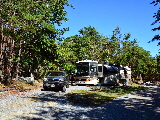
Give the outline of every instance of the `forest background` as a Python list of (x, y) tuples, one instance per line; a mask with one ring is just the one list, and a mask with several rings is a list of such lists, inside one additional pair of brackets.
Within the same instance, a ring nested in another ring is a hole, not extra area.
[[(5, 84), (9, 84), (13, 79), (17, 79), (22, 76), (25, 77), (34, 76), (35, 79), (39, 79), (43, 78), (46, 73), (51, 70), (63, 70), (68, 72), (75, 70), (75, 63), (79, 60), (89, 59), (96, 60), (100, 62), (109, 62), (113, 64), (129, 65), (132, 69), (132, 78), (136, 78), (141, 75), (143, 79), (150, 80), (160, 80), (159, 70), (160, 68), (159, 61), (160, 63), (160, 56), (158, 55), (155, 57), (151, 57), (150, 52), (145, 50), (139, 46), (136, 39), (131, 39), (131, 33), (121, 33), (121, 29), (117, 27), (113, 30), (111, 35), (107, 35), (107, 37), (98, 32), (96, 28), (91, 26), (85, 26), (77, 31), (77, 34), (63, 39), (62, 35), (70, 29), (64, 28), (60, 29), (56, 26), (60, 26), (65, 21), (69, 21), (66, 17), (67, 11), (65, 11), (65, 7), (69, 7), (74, 8), (69, 2), (68, 0), (25, 0), (23, 2), (18, 0), (1, 0), (0, 13), (0, 56), (0, 82)], [(154, 24), (158, 23), (160, 19), (159, 17), (160, 11), (158, 10), (154, 16), (155, 20)], [(159, 35), (155, 35), (152, 41), (159, 40)], [(158, 5), (159, 1), (158, 0), (151, 3), (154, 5)], [(153, 28), (154, 31), (160, 29), (158, 26), (157, 28)]]

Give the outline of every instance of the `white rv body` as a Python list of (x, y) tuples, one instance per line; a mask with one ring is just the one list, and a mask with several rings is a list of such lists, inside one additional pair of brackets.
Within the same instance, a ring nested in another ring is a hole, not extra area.
[[(123, 83), (127, 81), (131, 80), (131, 68), (127, 67), (129, 66), (116, 65), (112, 65), (108, 63), (98, 63), (98, 61), (86, 60), (82, 61), (80, 61), (76, 62), (77, 70), (76, 68), (76, 73), (74, 77), (75, 79), (75, 84), (92, 85), (96, 85), (100, 83), (101, 84), (119, 85), (119, 83)], [(125, 71), (123, 70), (127, 70), (127, 74), (123, 72)]]

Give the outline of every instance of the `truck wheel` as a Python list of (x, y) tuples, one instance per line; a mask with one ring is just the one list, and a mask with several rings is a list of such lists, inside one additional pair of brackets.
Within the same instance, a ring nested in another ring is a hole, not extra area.
[(66, 88), (69, 88), (69, 84), (68, 85), (67, 83)]
[(63, 86), (61, 90), (63, 91), (61, 92), (65, 92), (66, 90), (66, 86)]

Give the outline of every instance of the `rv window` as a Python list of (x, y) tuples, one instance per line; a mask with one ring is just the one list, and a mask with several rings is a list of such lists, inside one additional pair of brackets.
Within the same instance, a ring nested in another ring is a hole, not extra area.
[(93, 72), (97, 72), (97, 67), (93, 65), (90, 66), (90, 71)]
[(78, 64), (77, 65), (77, 69), (76, 73), (80, 73), (78, 74), (83, 73), (88, 73), (89, 71), (89, 64), (87, 63), (82, 63), (84, 64), (80, 63)]
[(102, 72), (102, 66), (98, 66), (98, 72)]

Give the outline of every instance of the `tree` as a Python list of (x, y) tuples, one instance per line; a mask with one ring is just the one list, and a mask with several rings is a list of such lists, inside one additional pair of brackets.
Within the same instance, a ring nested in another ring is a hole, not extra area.
[(72, 47), (69, 49), (72, 49), (74, 52), (77, 59), (77, 60), (90, 59), (98, 60), (100, 56), (100, 50), (101, 50), (103, 46), (102, 45), (102, 41), (107, 40), (104, 38), (105, 37), (99, 34), (101, 33), (97, 32), (96, 28), (89, 26), (90, 27), (85, 27), (79, 30), (79, 34), (77, 35), (76, 35), (66, 38), (64, 42), (70, 42), (67, 44), (71, 45), (68, 47)]
[[(1, 6), (0, 10), (1, 10), (0, 16), (1, 16), (0, 20), (1, 28), (0, 32), (2, 36), (1, 42), (1, 52), (6, 41), (8, 46), (8, 44), (7, 40), (4, 40), (4, 36), (10, 37), (14, 41), (14, 45), (12, 50), (7, 50), (9, 51), (13, 51), (12, 56), (13, 57), (9, 60), (13, 63), (11, 64), (16, 64), (16, 74), (22, 74), (23, 70), (25, 71), (23, 72), (28, 72), (34, 74), (34, 71), (39, 68), (37, 67), (42, 63), (48, 61), (54, 62), (57, 58), (58, 49), (57, 40), (60, 40), (63, 33), (69, 29), (63, 28), (65, 29), (56, 29), (55, 25), (61, 25), (62, 21), (66, 21), (68, 20), (65, 16), (67, 12), (64, 10), (64, 6), (73, 6), (68, 3), (68, 0), (49, 0), (51, 1), (43, 0), (44, 1), (38, 0), (27, 0), (23, 2), (18, 0), (4, 0), (1, 2)], [(2, 53), (2, 52), (1, 53), (1, 56), (5, 56)]]
[[(155, 25), (155, 24), (160, 22), (160, 7), (159, 9), (156, 13), (155, 12), (153, 17), (155, 18), (155, 21), (150, 25)], [(158, 34), (159, 35), (155, 35), (151, 41), (160, 40), (160, 35)], [(157, 6), (160, 2), (159, 0), (155, 0), (157, 1), (154, 1), (150, 4), (154, 4), (152, 5)], [(157, 27), (152, 29), (153, 31), (160, 30), (160, 26)], [(160, 45), (160, 42), (157, 44)]]
[(103, 40), (103, 36), (98, 32), (97, 33), (96, 28), (89, 26), (90, 27), (85, 27), (81, 29), (78, 32), (80, 33), (77, 35), (71, 36), (64, 39), (65, 40), (59, 43), (60, 47), (59, 54), (59, 60), (57, 62), (62, 69), (69, 70), (73, 70), (75, 69), (75, 65), (76, 61), (80, 60), (89, 59), (95, 60), (99, 60), (100, 56), (100, 51), (102, 46), (101, 41)]
[(150, 80), (155, 78), (157, 77), (153, 74), (157, 71), (156, 67), (157, 63), (154, 58), (150, 57), (151, 56), (149, 51), (144, 50), (143, 48), (139, 46), (137, 40), (135, 39), (131, 40), (131, 34), (129, 33), (122, 35), (119, 27), (117, 27), (113, 30), (113, 34), (108, 37), (102, 36), (94, 27), (88, 26), (90, 27), (85, 27), (79, 30), (79, 34), (67, 38), (59, 44), (60, 50), (59, 56), (60, 60), (57, 61), (58, 65), (59, 66), (63, 69), (68, 70), (74, 70), (75, 66), (75, 63), (79, 60), (83, 60), (87, 58), (88, 59), (97, 60), (100, 62), (109, 62), (113, 64), (122, 65), (128, 65), (132, 70), (132, 77), (134, 78), (138, 78), (136, 77), (141, 75), (141, 76), (146, 79), (150, 79)]

